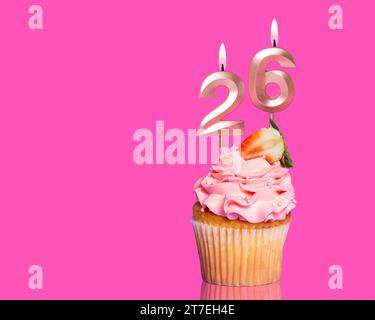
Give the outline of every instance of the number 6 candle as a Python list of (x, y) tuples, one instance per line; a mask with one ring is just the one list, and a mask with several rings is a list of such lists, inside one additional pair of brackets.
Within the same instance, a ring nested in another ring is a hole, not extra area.
[(199, 135), (215, 134), (219, 134), (220, 138), (220, 147), (223, 147), (223, 135), (229, 134), (229, 129), (239, 129), (240, 134), (243, 129), (243, 121), (222, 121), (223, 118), (230, 113), (240, 104), (243, 99), (244, 93), (244, 85), (242, 80), (235, 74), (231, 72), (225, 71), (226, 67), (226, 52), (224, 44), (222, 42), (219, 52), (219, 67), (221, 71), (213, 73), (206, 77), (201, 86), (200, 97), (205, 98), (213, 97), (217, 87), (224, 86), (228, 89), (228, 94), (226, 100), (204, 117), (200, 124), (198, 132)]
[[(274, 112), (279, 112), (284, 110), (288, 107), (294, 96), (294, 83), (289, 74), (281, 70), (267, 70), (267, 65), (273, 61), (278, 62), (281, 66), (292, 68), (296, 66), (294, 59), (288, 51), (277, 47), (278, 41), (278, 31), (277, 22), (274, 18), (271, 28), (271, 41), (272, 47), (259, 51), (254, 57), (250, 65), (249, 74), (249, 92), (251, 99), (255, 106), (264, 111), (270, 113), (271, 118)], [(266, 93), (266, 86), (271, 83), (278, 84), (280, 92), (278, 96), (271, 96)]]

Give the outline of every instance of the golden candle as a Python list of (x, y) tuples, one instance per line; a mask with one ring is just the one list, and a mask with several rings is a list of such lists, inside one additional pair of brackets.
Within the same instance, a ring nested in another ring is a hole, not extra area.
[[(289, 52), (284, 49), (277, 47), (278, 41), (278, 28), (276, 20), (274, 18), (271, 28), (271, 43), (272, 47), (261, 50), (255, 55), (250, 65), (249, 74), (249, 94), (254, 105), (260, 109), (271, 114), (285, 110), (289, 105), (293, 99), (294, 95), (294, 82), (287, 72), (280, 70), (267, 70), (267, 67), (270, 62), (275, 61), (281, 65), (279, 66), (293, 68), (296, 66), (293, 56)], [(271, 96), (266, 93), (266, 86), (271, 83), (273, 83), (279, 86), (280, 91), (277, 96)]]
[[(220, 86), (225, 86), (228, 90), (228, 95), (224, 102), (222, 103), (204, 117), (200, 124), (198, 134), (202, 135), (213, 134), (222, 134), (225, 129), (243, 128), (243, 121), (223, 120), (223, 118), (232, 112), (237, 107), (238, 107), (243, 99), (244, 93), (244, 85), (242, 80), (235, 74), (231, 72), (225, 71), (226, 67), (226, 52), (224, 44), (221, 44), (219, 52), (219, 65), (220, 71), (208, 75), (204, 80), (201, 86), (200, 97), (205, 98), (209, 98), (214, 96), (216, 89)], [(229, 129), (224, 131), (229, 132)]]

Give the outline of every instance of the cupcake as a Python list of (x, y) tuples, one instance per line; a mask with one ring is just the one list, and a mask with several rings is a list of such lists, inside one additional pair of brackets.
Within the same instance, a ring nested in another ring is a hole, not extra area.
[(202, 279), (211, 284), (235, 286), (244, 286), (263, 285), (276, 282), (280, 279), (281, 271), (283, 247), (291, 220), (291, 212), (295, 207), (294, 191), (289, 170), (292, 163), (283, 138), (273, 121), (270, 128), (263, 128), (255, 132), (244, 141), (240, 148), (223, 149), (218, 162), (211, 167), (207, 175), (198, 179), (194, 186), (197, 201), (193, 208), (193, 225), (201, 266)]

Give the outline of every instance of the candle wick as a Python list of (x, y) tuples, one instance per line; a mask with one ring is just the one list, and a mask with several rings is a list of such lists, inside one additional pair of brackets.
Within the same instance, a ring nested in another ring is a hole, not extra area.
[(274, 38), (273, 43), (273, 47), (276, 47), (276, 40)]
[(224, 64), (221, 64), (221, 71), (224, 71)]

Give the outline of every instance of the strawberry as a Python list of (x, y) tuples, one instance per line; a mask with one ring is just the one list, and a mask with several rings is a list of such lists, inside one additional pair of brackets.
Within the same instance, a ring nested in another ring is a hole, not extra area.
[(283, 156), (285, 149), (284, 141), (279, 131), (271, 127), (267, 128), (262, 128), (258, 130), (253, 133), (242, 142), (241, 147), (241, 156), (246, 160), (257, 158), (264, 156), (269, 163), (273, 163), (279, 161)]

